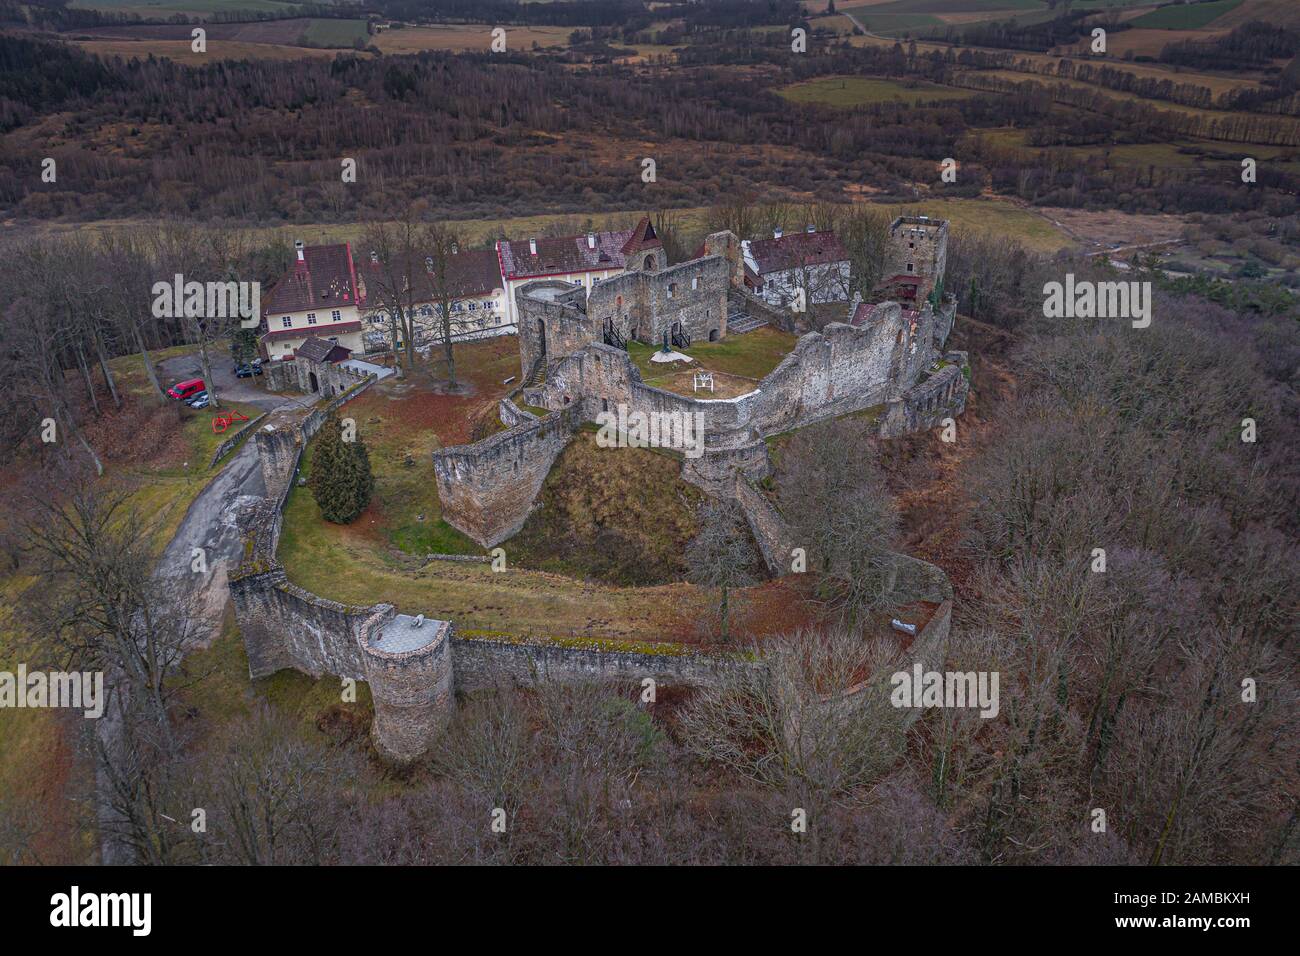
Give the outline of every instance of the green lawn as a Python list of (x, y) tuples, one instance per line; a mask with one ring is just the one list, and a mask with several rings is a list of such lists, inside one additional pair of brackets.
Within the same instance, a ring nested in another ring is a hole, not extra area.
[(1213, 0), (1201, 3), (1168, 5), (1138, 16), (1128, 23), (1135, 28), (1173, 29), (1177, 30), (1202, 28), (1210, 24), (1224, 14), (1239, 7), (1243, 0)]
[[(705, 369), (756, 379), (764, 378), (793, 348), (798, 336), (766, 326), (744, 335), (730, 336), (718, 342), (699, 342), (682, 351), (692, 357)], [(664, 366), (651, 362), (651, 357), (660, 346), (653, 346), (634, 341), (629, 343), (629, 353), (646, 381), (665, 374)]]
[(922, 81), (907, 83), (889, 79), (848, 76), (830, 76), (794, 84), (778, 90), (779, 94), (791, 102), (802, 103), (815, 103), (839, 107), (851, 107), (895, 101), (911, 105), (939, 101), (963, 99), (976, 95), (973, 91), (943, 86)]

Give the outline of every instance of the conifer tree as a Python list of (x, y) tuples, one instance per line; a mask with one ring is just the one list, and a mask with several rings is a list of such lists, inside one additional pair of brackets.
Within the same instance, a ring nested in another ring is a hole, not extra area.
[(335, 523), (347, 524), (356, 519), (370, 502), (374, 484), (367, 451), (363, 442), (358, 437), (345, 441), (342, 423), (332, 414), (320, 431), (314, 446), (309, 483), (314, 497), (325, 519)]

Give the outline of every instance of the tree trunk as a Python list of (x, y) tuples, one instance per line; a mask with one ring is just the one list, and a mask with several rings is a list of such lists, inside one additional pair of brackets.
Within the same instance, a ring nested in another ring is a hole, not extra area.
[(79, 368), (95, 414), (98, 418), (100, 410), (93, 381), (82, 345), (79, 341), (75, 349)]
[(115, 380), (109, 365), (102, 337), (97, 329), (94, 336), (97, 358), (107, 387), (112, 397), (115, 408), (121, 409), (122, 403), (120, 396), (116, 388)]
[(153, 365), (152, 360), (137, 323), (132, 323), (132, 331), (137, 343), (138, 349), (142, 358), (147, 376), (154, 390), (155, 396), (160, 405), (166, 404), (167, 398), (158, 381)]

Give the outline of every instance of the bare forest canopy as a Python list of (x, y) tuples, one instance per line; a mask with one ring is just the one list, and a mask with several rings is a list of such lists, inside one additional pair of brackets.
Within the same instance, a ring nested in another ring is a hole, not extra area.
[[(773, 198), (847, 200), (867, 185), (881, 198), (915, 198), (912, 183), (927, 183), (933, 198), (975, 196), (987, 186), (1041, 204), (1115, 206), (1136, 211), (1263, 210), (1274, 216), (1295, 212), (1298, 177), (1275, 164), (1261, 166), (1257, 188), (1244, 191), (1231, 167), (1116, 167), (1087, 154), (1027, 165), (1015, 151), (957, 152), (974, 128), (1067, 125), (1079, 114), (1119, 142), (1161, 142), (1189, 136), (1300, 146), (1300, 130), (1291, 116), (1166, 110), (1149, 101), (1107, 99), (1104, 89), (1047, 88), (992, 75), (1017, 55), (973, 52), (913, 54), (898, 46), (814, 50), (792, 61), (784, 35), (749, 33), (745, 42), (696, 43), (684, 49), (674, 70), (603, 64), (578, 70), (543, 56), (433, 53), (376, 58), (346, 54), (326, 60), (221, 62), (192, 68), (165, 60), (96, 59), (58, 43), (0, 35), (0, 212), (21, 218), (85, 220), (148, 216), (273, 221), (344, 221), (399, 212), (421, 198), (436, 216), (472, 217), (713, 204), (735, 190), (756, 190)], [(968, 98), (913, 104), (891, 99), (843, 109), (789, 101), (774, 92), (790, 82), (838, 74), (881, 76), (983, 87)], [(934, 171), (942, 157), (966, 156), (959, 183), (942, 184)], [(641, 159), (649, 153), (658, 164), (655, 184), (641, 182)], [(356, 183), (342, 183), (341, 164), (348, 157), (357, 161)], [(40, 176), (45, 158), (56, 160), (56, 182)]]

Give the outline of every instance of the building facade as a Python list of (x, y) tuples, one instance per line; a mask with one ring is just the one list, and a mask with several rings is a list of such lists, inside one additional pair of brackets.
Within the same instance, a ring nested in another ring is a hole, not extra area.
[(849, 300), (851, 269), (847, 252), (833, 231), (817, 231), (810, 225), (803, 233), (784, 234), (779, 228), (770, 239), (743, 242), (744, 264), (759, 278), (755, 290), (768, 304), (781, 308), (791, 307), (802, 289), (804, 305), (810, 305)]
[(357, 275), (349, 243), (307, 247), (299, 240), (295, 245), (295, 257), (290, 268), (274, 286), (263, 308), (258, 347), (267, 360), (292, 359), (297, 349), (310, 337), (315, 336), (356, 353), (363, 349)]
[[(383, 351), (394, 347), (387, 297), (380, 291), (395, 282), (403, 286), (405, 306), (414, 312), (413, 325), (417, 348), (443, 345), (445, 331), (440, 300), (443, 291), (432, 258), (415, 259), (404, 267), (393, 269), (380, 262), (376, 253), (370, 253), (357, 270), (363, 304), (364, 340), (367, 352)], [(448, 258), (446, 292), (450, 297), (451, 337), (454, 342), (515, 333), (514, 323), (510, 321), (497, 254), (492, 250), (455, 250)], [(399, 322), (397, 348), (405, 347), (403, 323)]]

